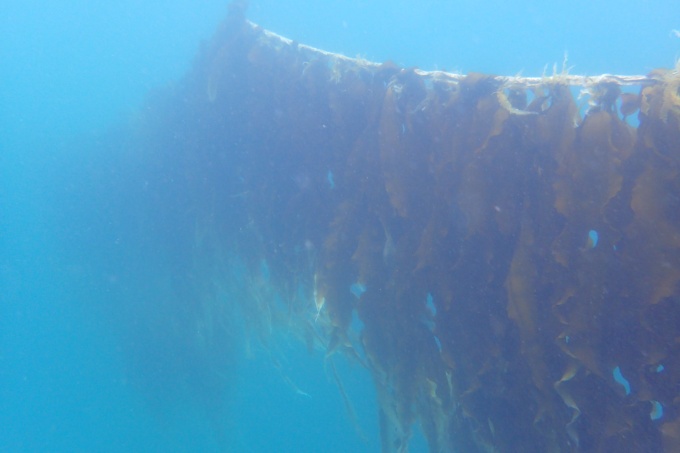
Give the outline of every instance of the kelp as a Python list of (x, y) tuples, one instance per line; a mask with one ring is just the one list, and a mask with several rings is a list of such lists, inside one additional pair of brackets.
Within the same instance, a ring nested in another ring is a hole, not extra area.
[[(564, 73), (532, 79), (428, 72), (346, 58), (281, 38), (246, 21), (237, 7), (204, 50), (186, 80), (169, 96), (175, 102), (173, 111), (149, 108), (159, 135), (174, 133), (171, 147), (186, 158), (187, 189), (198, 199), (209, 199), (210, 229), (222, 254), (235, 257), (247, 268), (258, 295), (239, 300), (250, 319), (275, 311), (285, 313), (286, 327), (298, 331), (309, 345), (347, 354), (370, 370), (377, 389), (383, 452), (406, 451), (414, 423), (420, 423), (432, 451), (612, 452), (675, 451), (680, 447), (680, 208), (680, 79), (677, 70), (655, 71), (647, 77), (608, 76), (581, 78)], [(584, 86), (590, 108), (582, 115), (572, 85)], [(620, 92), (624, 84), (638, 84), (641, 93)], [(625, 120), (638, 111), (639, 125)]]

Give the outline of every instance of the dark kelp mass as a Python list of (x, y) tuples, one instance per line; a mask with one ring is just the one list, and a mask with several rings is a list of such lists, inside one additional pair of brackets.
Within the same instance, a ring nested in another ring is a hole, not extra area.
[[(476, 73), (456, 78), (331, 55), (279, 38), (246, 21), (237, 7), (200, 54), (191, 73), (172, 92), (151, 102), (140, 131), (157, 152), (152, 158), (182, 184), (177, 196), (197, 220), (193, 279), (228, 280), (236, 267), (246, 274), (228, 284), (248, 325), (265, 340), (270, 326), (282, 323), (311, 345), (351, 356), (371, 371), (377, 390), (383, 452), (406, 451), (413, 424), (419, 422), (433, 452), (637, 452), (680, 451), (680, 78), (677, 71), (656, 71), (641, 83), (640, 93), (623, 93), (616, 82), (591, 83), (586, 89), (590, 108), (583, 114), (565, 73), (546, 77), (529, 87)], [(639, 125), (631, 126), (624, 118), (638, 112)]]

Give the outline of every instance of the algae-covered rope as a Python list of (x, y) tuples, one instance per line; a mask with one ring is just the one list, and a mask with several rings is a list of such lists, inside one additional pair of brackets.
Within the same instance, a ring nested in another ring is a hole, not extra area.
[[(553, 71), (553, 75), (545, 75), (538, 77), (510, 76), (492, 76), (491, 78), (497, 81), (499, 85), (532, 87), (555, 83), (578, 87), (589, 87), (604, 84), (613, 84), (621, 86), (642, 86), (651, 85), (659, 82), (662, 77), (657, 77), (653, 74), (648, 75), (622, 75), (604, 74), (592, 76), (568, 74), (565, 69), (561, 72)], [(378, 68), (382, 64), (359, 58), (352, 58), (341, 54), (330, 52), (307, 45), (298, 43), (292, 40), (260, 27), (252, 22), (247, 22), (250, 26), (262, 33), (266, 40), (270, 41), (273, 47), (282, 46), (293, 46), (311, 59), (316, 58), (327, 58), (335, 64), (345, 64), (367, 68)], [(456, 84), (468, 75), (438, 70), (428, 71), (415, 68), (415, 73), (421, 76), (428, 77), (441, 81), (448, 81)]]

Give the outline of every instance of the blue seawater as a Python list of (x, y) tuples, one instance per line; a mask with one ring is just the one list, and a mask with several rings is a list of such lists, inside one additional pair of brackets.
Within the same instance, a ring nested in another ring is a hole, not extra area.
[[(190, 2), (186, 0), (94, 2), (70, 0), (57, 2), (4, 0), (0, 17), (0, 452), (147, 451), (320, 452), (379, 451), (376, 396), (368, 374), (338, 357), (334, 358), (364, 436), (358, 435), (320, 352), (310, 354), (291, 340), (276, 360), (255, 344), (248, 349), (239, 339), (240, 326), (233, 325), (233, 336), (221, 339), (208, 357), (196, 357), (195, 351), (176, 349), (153, 332), (166, 326), (137, 325), (125, 312), (163, 294), (149, 291), (149, 282), (160, 277), (164, 259), (153, 256), (155, 249), (136, 250), (134, 233), (111, 238), (106, 206), (94, 206), (77, 194), (99, 191), (96, 175), (80, 173), (91, 167), (117, 169), (106, 150), (118, 130), (137, 120), (139, 110), (156, 89), (170, 86), (189, 70), (202, 41), (209, 39), (227, 11), (225, 1)], [(247, 17), (267, 28), (311, 46), (377, 61), (391, 60), (403, 66), (510, 75), (539, 75), (556, 62), (559, 70), (566, 52), (571, 72), (590, 75), (602, 73), (635, 74), (673, 65), (679, 54), (680, 3), (676, 1), (538, 2), (413, 0), (289, 1), (252, 0)], [(135, 253), (137, 278), (123, 278), (115, 264)], [(411, 451), (427, 451), (422, 437), (416, 432)], [(186, 308), (169, 302), (165, 307), (170, 319)], [(218, 372), (201, 368), (218, 361)]]

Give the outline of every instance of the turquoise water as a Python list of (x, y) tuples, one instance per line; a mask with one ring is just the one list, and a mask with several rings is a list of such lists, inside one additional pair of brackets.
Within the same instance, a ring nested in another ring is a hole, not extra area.
[[(158, 334), (173, 323), (145, 326), (143, 312), (161, 306), (171, 320), (188, 308), (165, 299), (163, 273), (180, 261), (182, 249), (170, 257), (156, 256), (154, 241), (139, 242), (134, 232), (116, 238), (107, 211), (121, 206), (95, 205), (81, 194), (100, 191), (96, 171), (121, 169), (109, 155), (122, 125), (133, 123), (153, 89), (168, 86), (188, 71), (201, 42), (210, 38), (228, 9), (223, 1), (115, 2), (108, 5), (82, 1), (39, 2), (7, 0), (0, 17), (0, 451), (232, 451), (236, 452), (303, 451), (379, 451), (374, 391), (369, 376), (336, 356), (335, 360), (364, 436), (357, 433), (319, 351), (310, 354), (293, 339), (283, 339), (275, 361), (263, 347), (243, 339), (238, 321), (201, 357)], [(379, 61), (390, 59), (401, 65), (503, 74), (540, 75), (546, 65), (561, 64), (566, 51), (574, 74), (645, 73), (654, 68), (672, 66), (680, 54), (680, 40), (671, 31), (680, 28), (680, 6), (675, 2), (573, 2), (547, 7), (542, 2), (404, 1), (391, 2), (345, 1), (251, 2), (248, 18), (274, 31), (313, 46)], [(165, 231), (140, 233), (167, 239), (183, 225), (173, 224)], [(424, 442), (417, 436), (411, 451), (424, 451)], [(121, 270), (120, 262), (137, 264)], [(183, 338), (181, 328), (172, 338)]]

